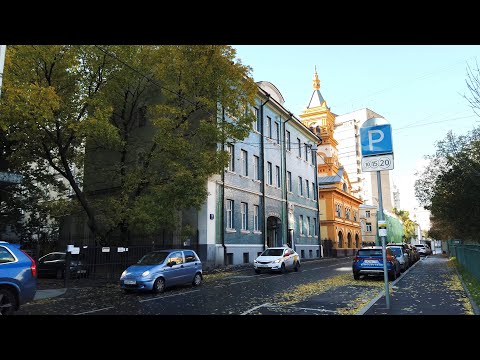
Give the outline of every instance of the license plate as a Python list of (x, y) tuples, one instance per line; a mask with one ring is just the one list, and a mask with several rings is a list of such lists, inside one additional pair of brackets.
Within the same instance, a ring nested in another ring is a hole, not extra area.
[(81, 274), (86, 273), (86, 270), (78, 270), (77, 273)]
[(364, 260), (364, 262), (363, 263), (367, 265), (378, 265), (380, 264), (378, 260)]
[(135, 285), (136, 283), (136, 281), (134, 280), (124, 280), (124, 284), (129, 285)]
[(258, 265), (258, 267), (262, 268), (266, 268), (269, 266), (267, 265)]

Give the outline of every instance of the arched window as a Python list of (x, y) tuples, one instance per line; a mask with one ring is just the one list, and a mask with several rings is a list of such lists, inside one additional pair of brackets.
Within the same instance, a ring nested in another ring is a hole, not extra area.
[(343, 246), (343, 235), (341, 231), (339, 231), (338, 234), (338, 248), (342, 248)]
[(356, 248), (359, 248), (360, 247), (360, 243), (358, 234), (355, 235), (355, 240)]
[(352, 238), (351, 233), (348, 233), (347, 238), (348, 248), (352, 248)]

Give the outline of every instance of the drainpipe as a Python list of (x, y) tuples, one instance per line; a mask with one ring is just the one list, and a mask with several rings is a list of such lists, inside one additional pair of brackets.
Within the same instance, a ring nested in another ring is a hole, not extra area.
[[(288, 227), (289, 216), (288, 207), (288, 199), (287, 178), (287, 174), (286, 151), (286, 125), (292, 118), (293, 114), (289, 112), (289, 117), (283, 124), (283, 149), (284, 165), (283, 163), (284, 171), (283, 170), (284, 189), (285, 209), (286, 219), (284, 227), (285, 241), (286, 239), (285, 243), (288, 243), (288, 234), (289, 236)], [(290, 244), (292, 247), (293, 250), (293, 237), (292, 239), (292, 244)]]
[(262, 154), (261, 158), (262, 180), (262, 194), (263, 216), (263, 235), (264, 239), (263, 244), (263, 250), (265, 250), (267, 246), (267, 229), (266, 206), (266, 195), (265, 197), (266, 192), (265, 171), (265, 152), (264, 129), (264, 110), (263, 112), (264, 105), (270, 101), (270, 93), (266, 93), (267, 99), (260, 107), (261, 115), (261, 150)]
[[(224, 267), (226, 264), (226, 256), (227, 252), (225, 242), (225, 214), (224, 216), (225, 210), (225, 169), (223, 169), (221, 178), (222, 182), (221, 189), (222, 194), (221, 217), (221, 225), (222, 223), (221, 232), (221, 244), (223, 248), (223, 259)], [(225, 151), (225, 142), (224, 129), (223, 125), (225, 121), (225, 111), (223, 105), (222, 107), (222, 136), (223, 134), (222, 141), (222, 150)]]
[(320, 229), (321, 231), (320, 222), (320, 201), (319, 197), (318, 180), (317, 156), (317, 148), (315, 148), (315, 165), (315, 189), (317, 201), (317, 211), (318, 231), (317, 236), (318, 234), (319, 254), (319, 258), (322, 258), (321, 237)]

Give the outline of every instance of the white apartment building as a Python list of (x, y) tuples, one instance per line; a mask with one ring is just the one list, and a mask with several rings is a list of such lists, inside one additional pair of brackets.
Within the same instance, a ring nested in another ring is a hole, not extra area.
[[(378, 190), (376, 172), (362, 172), (361, 165), (361, 161), (360, 128), (366, 120), (375, 117), (384, 118), (379, 114), (367, 108), (365, 108), (341, 115), (336, 115), (335, 124), (335, 137), (339, 145), (337, 146), (339, 162), (343, 165), (348, 174), (352, 187), (352, 194), (360, 198), (364, 204), (378, 206)], [(388, 171), (381, 171), (383, 209), (393, 212), (393, 204), (390, 177)]]

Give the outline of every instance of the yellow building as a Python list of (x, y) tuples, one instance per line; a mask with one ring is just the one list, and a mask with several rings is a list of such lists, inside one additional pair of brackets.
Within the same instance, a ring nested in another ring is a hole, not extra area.
[(324, 250), (324, 256), (345, 256), (352, 255), (362, 245), (359, 211), (362, 201), (350, 193), (352, 188), (347, 173), (339, 163), (338, 158), (337, 142), (334, 138), (334, 130), (335, 116), (328, 107), (326, 102), (320, 92), (320, 81), (315, 69), (313, 81), (313, 93), (305, 110), (300, 116), (303, 123), (321, 138), (321, 142), (317, 146), (317, 164), (320, 211), (320, 233)]

